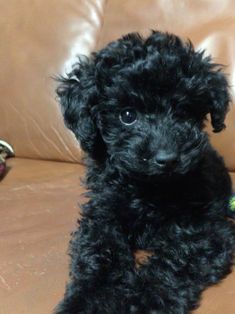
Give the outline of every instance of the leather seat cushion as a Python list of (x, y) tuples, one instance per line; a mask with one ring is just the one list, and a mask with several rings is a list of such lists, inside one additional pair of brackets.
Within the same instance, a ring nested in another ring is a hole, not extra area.
[[(80, 178), (84, 173), (84, 167), (78, 164), (22, 159), (17, 158), (8, 160), (8, 173), (1, 183), (0, 198), (1, 209), (0, 230), (0, 289), (1, 313), (8, 314), (18, 313), (23, 314), (49, 314), (62, 297), (68, 275), (68, 265), (69, 259), (66, 253), (71, 232), (76, 226), (76, 221), (79, 216), (78, 204), (85, 200), (81, 195), (84, 191), (80, 183)], [(196, 314), (219, 314), (223, 313), (234, 314), (235, 280), (235, 271), (219, 285), (211, 288), (204, 293), (202, 305)], [(235, 174), (232, 174), (233, 181), (235, 189)]]

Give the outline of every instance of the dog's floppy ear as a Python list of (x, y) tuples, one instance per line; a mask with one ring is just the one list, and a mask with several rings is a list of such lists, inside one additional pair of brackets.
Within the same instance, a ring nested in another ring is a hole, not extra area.
[(208, 110), (210, 114), (211, 118), (211, 123), (213, 128), (213, 132), (218, 132), (222, 131), (225, 127), (224, 121), (229, 108), (230, 99), (229, 88), (228, 82), (226, 77), (222, 70), (224, 70), (222, 66), (212, 63), (211, 66), (213, 69), (207, 78), (207, 85), (210, 96), (209, 106)]
[(56, 91), (59, 99), (66, 126), (71, 130), (72, 130), (76, 137), (79, 141), (83, 150), (91, 155), (95, 155), (99, 139), (98, 131), (95, 120), (95, 107), (97, 95), (94, 76), (95, 66), (87, 58), (85, 61), (81, 61), (75, 65), (72, 72), (65, 77), (58, 77), (59, 84)]
[(205, 55), (205, 50), (195, 51), (192, 43), (188, 41), (185, 47), (186, 47), (187, 55), (183, 57), (187, 58), (188, 55), (190, 60), (188, 69), (191, 77), (188, 87), (192, 88), (196, 91), (198, 102), (203, 105), (203, 114), (204, 118), (207, 114), (210, 114), (212, 127), (213, 127), (213, 132), (218, 132), (222, 131), (225, 127), (224, 123), (227, 112), (228, 112), (231, 99), (230, 97), (229, 86), (227, 77), (224, 72), (225, 66), (213, 62), (211, 55)]

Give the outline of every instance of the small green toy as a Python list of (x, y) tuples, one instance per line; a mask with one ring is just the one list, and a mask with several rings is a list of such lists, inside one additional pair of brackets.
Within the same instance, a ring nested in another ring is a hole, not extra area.
[(235, 192), (231, 197), (229, 203), (229, 209), (233, 212), (235, 213)]

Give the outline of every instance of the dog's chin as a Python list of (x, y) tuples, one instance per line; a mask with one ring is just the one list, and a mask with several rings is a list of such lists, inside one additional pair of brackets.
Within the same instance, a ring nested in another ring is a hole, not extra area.
[(129, 175), (130, 177), (138, 180), (139, 181), (144, 181), (142, 182), (149, 181), (171, 181), (179, 178), (194, 170), (195, 168), (195, 164), (184, 166), (179, 164), (174, 167), (170, 168), (153, 167), (145, 168), (131, 168), (125, 169), (125, 173)]

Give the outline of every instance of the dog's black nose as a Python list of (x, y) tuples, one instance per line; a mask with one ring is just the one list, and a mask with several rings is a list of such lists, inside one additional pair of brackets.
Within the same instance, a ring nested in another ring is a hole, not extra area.
[(168, 152), (161, 150), (157, 153), (155, 160), (155, 162), (159, 167), (164, 168), (170, 168), (174, 166), (176, 164), (177, 160), (177, 154), (173, 152)]

